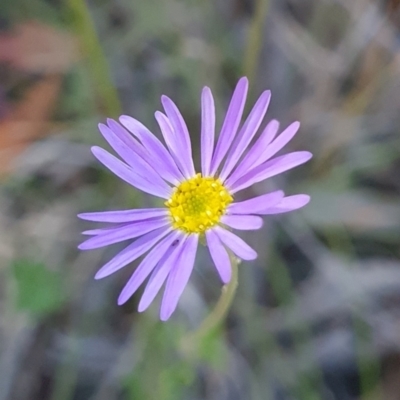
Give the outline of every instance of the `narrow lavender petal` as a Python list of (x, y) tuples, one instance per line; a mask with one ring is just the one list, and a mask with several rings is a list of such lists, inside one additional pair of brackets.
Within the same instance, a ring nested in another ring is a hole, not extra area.
[(229, 153), (226, 161), (219, 178), (223, 181), (227, 178), (235, 166), (253, 138), (262, 122), (267, 111), (271, 96), (271, 92), (269, 90), (262, 93), (249, 115), (235, 140)]
[(160, 127), (163, 136), (172, 157), (179, 168), (181, 172), (186, 178), (190, 178), (192, 176), (190, 168), (186, 161), (182, 156), (185, 152), (186, 148), (184, 143), (179, 135), (175, 134), (174, 129), (166, 115), (165, 115), (159, 111), (155, 112), (155, 117)]
[(159, 111), (156, 111), (154, 115), (156, 120), (159, 125), (162, 134), (165, 142), (171, 154), (178, 155), (179, 151), (179, 144), (177, 138), (175, 134), (172, 126), (166, 115)]
[(105, 139), (109, 144), (124, 161), (134, 169), (136, 173), (140, 175), (144, 178), (161, 186), (165, 186), (165, 183), (159, 174), (147, 161), (141, 157), (141, 155), (135, 150), (141, 147), (139, 143), (132, 143), (132, 146), (128, 147), (109, 127), (103, 124), (98, 125), (100, 131)]
[[(252, 162), (251, 168), (255, 168), (263, 163), (268, 160), (284, 147), (296, 134), (300, 126), (300, 122), (294, 122), (285, 129), (267, 148), (264, 147), (263, 151), (257, 154), (257, 158), (253, 156)], [(243, 174), (246, 173), (245, 169)]]
[(141, 123), (135, 119), (129, 116), (124, 115), (120, 117), (120, 121), (129, 131), (139, 139), (150, 155), (150, 163), (155, 166), (160, 175), (162, 174), (163, 178), (172, 183), (177, 184), (184, 179), (176, 164), (170, 154), (158, 138), (152, 133)]
[(258, 161), (261, 158), (267, 147), (272, 141), (276, 135), (278, 131), (279, 127), (279, 122), (275, 120), (271, 120), (267, 125), (262, 133), (258, 139), (245, 156), (243, 160), (239, 164), (232, 174), (229, 180), (233, 182), (237, 180), (249, 171)]
[(265, 152), (263, 152), (258, 163), (259, 164), (263, 163), (269, 159), (273, 156), (291, 141), (298, 131), (300, 127), (300, 123), (297, 121), (295, 121), (286, 128), (267, 148)]
[(170, 227), (167, 228), (163, 227), (142, 236), (133, 243), (128, 246), (114, 257), (101, 268), (99, 270), (95, 275), (95, 279), (101, 279), (112, 274), (120, 269), (124, 267), (128, 264), (134, 261), (145, 253), (149, 250), (160, 240), (164, 237), (171, 231)]
[(222, 223), (234, 229), (243, 230), (256, 230), (261, 228), (263, 224), (263, 220), (261, 217), (252, 215), (224, 215), (221, 219)]
[(172, 125), (174, 129), (176, 134), (181, 136), (181, 139), (185, 144), (191, 155), (191, 144), (189, 132), (185, 122), (178, 108), (174, 102), (167, 96), (163, 95), (161, 99), (165, 112)]
[(85, 220), (97, 222), (119, 223), (128, 222), (139, 221), (151, 218), (157, 217), (164, 216), (168, 215), (168, 210), (165, 208), (150, 208), (148, 209), (134, 209), (126, 210), (110, 211), (96, 212), (82, 213), (78, 214), (78, 218)]
[(163, 218), (147, 221), (142, 221), (112, 229), (108, 229), (94, 237), (92, 237), (82, 243), (77, 247), (81, 250), (88, 250), (103, 247), (112, 244), (120, 242), (140, 236), (157, 229), (170, 224), (169, 218)]
[(118, 305), (124, 304), (136, 291), (139, 287), (150, 274), (153, 270), (157, 264), (164, 255), (170, 248), (175, 239), (178, 237), (178, 233), (174, 232), (169, 235), (156, 245), (153, 249), (143, 260), (139, 265), (121, 292), (118, 298)]
[(227, 180), (226, 185), (231, 193), (235, 193), (248, 187), (256, 183), (291, 169), (306, 162), (312, 158), (312, 153), (305, 151), (301, 151), (297, 152), (293, 152), (276, 158), (266, 162), (251, 170), (241, 178), (234, 182)]
[(303, 207), (310, 202), (310, 196), (303, 194), (298, 195), (288, 196), (282, 199), (282, 201), (278, 204), (265, 210), (263, 213), (265, 215), (277, 214), (289, 212)]
[(132, 166), (132, 162), (137, 154), (133, 147), (134, 146), (129, 146), (123, 141), (106, 125), (99, 123), (98, 127), (102, 135), (109, 144), (124, 161), (128, 164)]
[(128, 148), (132, 149), (133, 152), (137, 154), (150, 165), (152, 165), (152, 158), (150, 154), (137, 139), (130, 134), (127, 130), (116, 121), (112, 119), (108, 118), (107, 123), (109, 128)]
[(257, 258), (257, 253), (246, 243), (240, 238), (236, 235), (225, 229), (219, 226), (213, 227), (213, 230), (217, 235), (222, 242), (224, 244), (238, 257), (244, 260), (252, 260)]
[(175, 133), (183, 145), (184, 151), (180, 156), (184, 161), (190, 176), (195, 176), (195, 171), (192, 156), (192, 152), (190, 136), (185, 122), (179, 110), (173, 101), (168, 97), (164, 95), (161, 99), (165, 112), (173, 128)]
[(89, 230), (86, 230), (81, 232), (82, 235), (92, 236), (96, 236), (101, 233), (104, 233), (104, 230), (102, 229), (93, 229)]
[(240, 202), (234, 203), (228, 206), (227, 213), (230, 214), (242, 214), (246, 215), (251, 214), (263, 214), (263, 211), (267, 209), (275, 206), (279, 204), (284, 197), (284, 192), (280, 190), (269, 193), (255, 197), (251, 199)]
[(226, 115), (213, 156), (211, 164), (211, 175), (215, 175), (216, 172), (222, 160), (228, 151), (233, 141), (242, 117), (244, 107), (247, 95), (248, 87), (248, 81), (246, 77), (242, 77), (238, 82), (234, 92), (229, 106)]
[(153, 165), (153, 158), (150, 154), (137, 139), (130, 134), (127, 130), (116, 121), (112, 119), (108, 118), (107, 123), (109, 127), (118, 138), (125, 143), (125, 145), (132, 149), (136, 153), (140, 155), (149, 165)]
[(183, 246), (181, 255), (176, 264), (172, 269), (170, 273), (167, 281), (160, 312), (160, 319), (164, 321), (168, 320), (172, 313), (173, 313), (190, 277), (194, 264), (195, 257), (197, 249), (199, 236), (196, 234), (190, 234)]
[(221, 242), (218, 236), (211, 229), (206, 232), (207, 245), (216, 268), (218, 272), (223, 283), (225, 284), (229, 282), (231, 278), (232, 273), (231, 262), (227, 251)]
[(202, 92), (202, 112), (201, 135), (201, 168), (203, 176), (209, 176), (214, 143), (215, 129), (215, 108), (213, 96), (209, 87), (205, 87)]
[[(165, 149), (161, 142), (155, 137), (154, 138), (146, 139), (146, 148), (124, 128), (116, 123), (120, 129), (125, 131), (136, 144), (136, 150), (139, 155), (160, 174), (161, 177), (167, 181), (175, 185), (179, 183), (183, 178), (183, 177), (177, 166), (169, 152)], [(150, 146), (152, 142), (153, 146)], [(151, 134), (150, 131), (146, 130)]]
[(94, 146), (92, 148), (92, 152), (97, 159), (112, 172), (124, 181), (141, 190), (150, 194), (163, 198), (168, 199), (171, 193), (171, 188), (164, 182), (162, 186), (157, 183), (151, 182), (146, 179), (137, 173), (130, 167), (100, 147)]
[[(163, 152), (163, 145), (160, 142), (159, 150), (152, 148), (157, 146), (157, 138), (155, 138), (155, 145), (153, 146), (146, 142), (147, 149), (121, 125), (117, 122), (111, 119), (107, 119), (107, 122), (110, 128), (127, 146), (131, 148), (144, 160), (158, 172), (161, 177), (167, 181), (176, 185), (183, 179), (183, 177), (168, 151)], [(146, 129), (146, 133), (152, 135), (152, 133), (145, 127), (141, 124), (138, 129)], [(147, 140), (152, 143), (154, 139), (151, 138)], [(160, 156), (159, 152), (163, 153)], [(152, 149), (156, 151), (151, 151)]]
[(126, 224), (118, 224), (110, 227), (105, 228), (101, 228), (88, 230), (81, 232), (82, 235), (95, 236), (103, 234), (112, 230), (116, 230), (114, 229), (119, 228), (126, 226), (128, 225)]
[[(116, 121), (110, 118), (107, 119), (107, 125), (119, 139), (124, 142), (126, 146), (127, 146), (136, 152), (138, 151), (138, 150), (141, 146), (139, 142), (124, 128)], [(143, 157), (146, 152), (144, 151), (143, 147), (141, 148), (143, 149), (138, 152), (142, 152), (141, 156)]]
[(179, 244), (175, 247), (173, 251), (168, 254), (165, 254), (156, 267), (153, 271), (147, 284), (138, 306), (138, 311), (142, 312), (146, 310), (152, 302), (158, 293), (161, 288), (174, 265), (177, 263), (182, 251), (184, 242), (187, 241), (183, 234)]

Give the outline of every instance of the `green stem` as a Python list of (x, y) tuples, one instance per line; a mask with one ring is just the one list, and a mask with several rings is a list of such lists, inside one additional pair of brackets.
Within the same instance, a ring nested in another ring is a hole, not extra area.
[[(361, 397), (362, 400), (371, 398), (372, 392), (375, 400), (383, 399), (382, 385), (380, 379), (381, 371), (381, 367), (378, 355), (372, 351), (368, 351), (371, 345), (372, 337), (372, 328), (362, 319), (362, 309), (359, 307), (352, 315), (352, 324), (355, 336), (356, 360), (359, 374)], [(341, 225), (338, 232), (334, 236), (329, 230), (325, 233), (329, 246), (333, 253), (339, 253), (344, 251), (348, 257), (351, 266), (357, 258), (351, 236), (345, 226)]]
[(214, 309), (205, 319), (197, 330), (187, 335), (183, 338), (181, 343), (183, 352), (189, 355), (196, 351), (203, 340), (213, 333), (218, 328), (225, 318), (228, 312), (234, 298), (238, 284), (238, 267), (240, 260), (230, 253), (230, 257), (232, 270), (232, 276), (230, 282), (223, 286), (220, 297)]
[(60, 365), (57, 368), (55, 375), (54, 386), (52, 390), (51, 399), (54, 400), (70, 400), (74, 397), (74, 393), (76, 389), (76, 385), (78, 378), (78, 367), (79, 355), (78, 336), (76, 332), (74, 332), (69, 339), (68, 346)]
[(257, 0), (253, 18), (250, 25), (249, 29), (247, 45), (245, 51), (245, 56), (243, 69), (245, 74), (251, 82), (253, 81), (256, 71), (257, 64), (262, 43), (262, 35), (263, 27), (268, 7), (269, 0)]
[[(271, 264), (269, 270), (269, 277), (272, 289), (280, 307), (283, 319), (288, 318), (289, 308), (294, 305), (295, 298), (295, 294), (292, 281), (287, 267), (280, 256), (276, 251), (272, 251)], [(301, 373), (299, 368), (294, 362), (293, 370), (298, 376), (295, 387), (291, 388), (293, 397), (302, 400), (321, 399), (321, 392), (323, 384), (323, 380), (322, 375), (315, 358), (311, 358), (311, 365), (312, 375)], [(300, 359), (302, 353), (305, 352), (309, 353), (313, 352), (311, 341), (312, 337), (310, 329), (306, 322), (300, 323), (291, 331), (294, 341), (293, 351), (296, 359)], [(280, 351), (279, 344), (275, 348)]]
[(84, 0), (67, 0), (68, 11), (71, 15), (71, 20), (77, 34), (82, 43), (83, 51), (86, 57), (91, 70), (95, 87), (100, 97), (101, 101), (106, 113), (111, 116), (118, 116), (121, 112), (121, 106), (117, 92), (111, 80), (111, 76), (109, 67), (98, 38), (93, 21), (88, 8)]

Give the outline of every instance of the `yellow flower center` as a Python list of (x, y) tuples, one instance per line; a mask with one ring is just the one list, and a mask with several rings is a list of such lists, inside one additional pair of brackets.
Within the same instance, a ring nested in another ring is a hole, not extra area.
[(165, 204), (169, 210), (172, 221), (173, 227), (188, 233), (202, 233), (219, 223), (221, 217), (225, 214), (227, 206), (233, 201), (233, 197), (223, 185), (220, 180), (210, 177), (204, 177), (199, 173), (193, 177), (183, 182), (175, 188), (171, 197)]

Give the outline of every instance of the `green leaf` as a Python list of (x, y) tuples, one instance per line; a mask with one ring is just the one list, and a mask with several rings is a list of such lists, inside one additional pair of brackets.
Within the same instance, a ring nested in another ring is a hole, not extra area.
[(24, 259), (15, 261), (12, 265), (12, 273), (15, 279), (17, 288), (16, 307), (21, 310), (27, 311), (36, 315), (40, 315), (49, 313), (59, 308), (64, 299), (64, 293), (62, 289), (61, 277), (55, 272), (50, 270), (43, 264)]
[(161, 371), (159, 380), (160, 388), (160, 395), (163, 399), (168, 400), (174, 400), (181, 397), (185, 387), (192, 385), (195, 378), (194, 368), (189, 364), (183, 361), (181, 361), (169, 366)]
[(228, 357), (226, 348), (224, 342), (223, 337), (220, 329), (216, 329), (211, 332), (200, 340), (199, 347), (199, 357), (208, 363), (214, 368), (221, 371), (225, 369), (227, 364)]

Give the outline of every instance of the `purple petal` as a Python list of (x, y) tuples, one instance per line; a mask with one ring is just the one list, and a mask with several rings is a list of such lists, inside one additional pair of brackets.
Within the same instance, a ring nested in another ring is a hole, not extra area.
[(98, 127), (101, 133), (105, 139), (109, 144), (124, 161), (128, 164), (132, 166), (132, 162), (137, 154), (134, 148), (135, 144), (132, 142), (131, 146), (129, 146), (123, 141), (106, 125), (99, 123)]
[(165, 186), (165, 183), (161, 177), (158, 172), (156, 172), (150, 164), (142, 158), (140, 154), (134, 148), (141, 149), (141, 144), (133, 142), (132, 146), (128, 147), (109, 127), (103, 124), (99, 124), (99, 129), (105, 139), (121, 158), (129, 165), (134, 169), (136, 173), (140, 175), (144, 178), (161, 186)]
[(247, 94), (248, 86), (248, 81), (246, 77), (242, 77), (238, 82), (234, 92), (229, 106), (226, 115), (213, 156), (211, 164), (211, 175), (215, 175), (216, 172), (222, 160), (228, 151), (236, 134), (238, 127), (241, 121), (242, 116)]
[(273, 156), (279, 151), (288, 143), (289, 143), (298, 131), (300, 127), (300, 123), (297, 121), (291, 124), (271, 143), (262, 154), (258, 163), (261, 164), (269, 159)]
[(271, 214), (278, 214), (292, 211), (300, 208), (308, 204), (310, 200), (310, 196), (303, 194), (288, 196), (282, 199), (280, 203), (267, 209), (263, 213), (264, 215)]
[(83, 235), (95, 236), (109, 232), (116, 229), (117, 228), (121, 228), (126, 226), (129, 224), (114, 224), (111, 226), (109, 226), (105, 228), (100, 228), (96, 229), (86, 230), (80, 233)]
[(146, 149), (139, 143), (137, 139), (132, 136), (128, 131), (117, 122), (115, 120), (108, 118), (107, 123), (109, 127), (112, 131), (126, 146), (130, 148), (142, 158), (150, 165), (153, 165), (152, 158)]
[(138, 311), (141, 312), (145, 311), (149, 306), (156, 296), (161, 288), (174, 265), (177, 264), (178, 260), (181, 255), (183, 247), (182, 247), (187, 238), (182, 237), (179, 244), (169, 253), (164, 255), (164, 256), (160, 261), (157, 266), (153, 271), (145, 290), (141, 298), (140, 302), (138, 306)]
[(95, 279), (101, 279), (112, 274), (138, 258), (149, 250), (160, 240), (171, 231), (170, 227), (166, 228), (161, 228), (142, 236), (115, 256), (98, 271), (95, 276)]
[(231, 172), (246, 149), (256, 133), (263, 120), (269, 104), (271, 96), (271, 92), (269, 90), (262, 93), (249, 115), (235, 140), (229, 153), (225, 164), (220, 174), (220, 178), (223, 182)]
[(142, 221), (116, 228), (110, 229), (106, 229), (105, 232), (100, 234), (85, 241), (77, 247), (81, 250), (88, 250), (103, 247), (112, 244), (120, 242), (140, 236), (157, 229), (170, 224), (170, 218), (162, 218), (148, 221)]
[(206, 236), (208, 248), (217, 270), (223, 283), (227, 283), (230, 281), (232, 272), (231, 263), (228, 253), (224, 246), (222, 244), (218, 236), (211, 230), (206, 231)]
[(261, 217), (252, 215), (224, 215), (221, 219), (222, 223), (234, 229), (243, 230), (254, 230), (259, 229), (263, 226), (263, 221)]
[(176, 185), (177, 184), (184, 179), (176, 164), (170, 154), (158, 138), (145, 127), (145, 126), (135, 119), (129, 116), (124, 115), (120, 117), (120, 122), (134, 135), (139, 139), (150, 155), (150, 165), (154, 166), (163, 178)]
[(252, 260), (257, 258), (257, 253), (247, 244), (240, 238), (236, 235), (225, 229), (219, 226), (217, 226), (212, 229), (218, 236), (221, 241), (238, 257), (244, 260)]
[(93, 236), (97, 236), (99, 234), (104, 232), (104, 230), (102, 229), (93, 229), (89, 230), (86, 230), (81, 232), (82, 235)]
[(160, 320), (167, 321), (175, 309), (180, 298), (188, 281), (194, 266), (194, 262), (198, 244), (199, 235), (195, 234), (190, 234), (183, 246), (181, 255), (177, 261), (176, 265), (172, 268), (167, 281), (160, 312)]
[(253, 214), (263, 214), (263, 210), (264, 211), (280, 203), (280, 202), (284, 197), (284, 192), (280, 190), (269, 193), (255, 197), (251, 199), (240, 202), (234, 203), (228, 206), (227, 214), (246, 214), (244, 215)]
[(186, 163), (186, 157), (182, 158), (182, 156), (186, 151), (185, 143), (181, 139), (179, 135), (175, 134), (174, 129), (171, 124), (166, 115), (158, 111), (155, 113), (155, 117), (160, 127), (163, 136), (169, 150), (172, 156), (180, 170), (183, 175), (187, 178), (191, 178), (190, 170), (190, 166)]
[(131, 135), (125, 128), (116, 121), (110, 118), (107, 118), (107, 123), (109, 127), (120, 140), (125, 143), (125, 145), (132, 149), (136, 153), (144, 160), (150, 165), (155, 167), (162, 177), (169, 182), (171, 181), (161, 174), (164, 171), (156, 166), (159, 164), (154, 160), (154, 156), (151, 155), (136, 138)]
[(256, 183), (291, 169), (306, 162), (312, 158), (312, 153), (305, 151), (300, 151), (291, 153), (278, 157), (256, 167), (235, 182), (231, 182), (229, 178), (226, 182), (226, 185), (231, 193), (235, 193)]
[(151, 208), (149, 209), (138, 209), (124, 210), (112, 211), (96, 212), (82, 213), (78, 214), (78, 218), (85, 220), (98, 222), (119, 223), (138, 221), (146, 220), (146, 219), (168, 215), (168, 212), (166, 208)]
[[(268, 160), (284, 147), (296, 134), (300, 126), (300, 122), (294, 122), (285, 129), (268, 147), (264, 147), (262, 152), (260, 151), (259, 153), (252, 157), (252, 163), (251, 168), (255, 168), (263, 163)], [(235, 174), (235, 178), (231, 177), (234, 179), (238, 179), (242, 176), (247, 172), (245, 169), (242, 169), (243, 172), (240, 174)]]
[[(123, 127), (118, 123), (111, 119), (107, 119), (107, 122), (111, 130), (129, 147), (133, 150), (144, 160), (157, 171), (160, 176), (167, 181), (174, 184), (178, 184), (183, 178), (182, 174), (181, 174), (168, 151), (163, 152), (163, 147), (161, 143), (157, 144), (158, 139), (151, 138), (146, 140), (147, 149)], [(147, 134), (152, 135), (152, 134), (147, 128), (140, 124), (139, 129), (145, 129)]]
[(203, 176), (209, 176), (214, 143), (215, 129), (215, 108), (214, 101), (211, 90), (207, 87), (205, 87), (202, 92), (202, 113), (201, 136), (201, 164), (202, 172)]
[(229, 180), (233, 182), (237, 180), (250, 170), (260, 160), (267, 147), (271, 142), (274, 138), (279, 128), (279, 122), (275, 120), (271, 120), (267, 125), (262, 133), (259, 138), (251, 148), (237, 168), (234, 171), (229, 179)]
[(186, 124), (180, 112), (174, 102), (168, 97), (164, 95), (161, 99), (164, 109), (169, 120), (180, 143), (182, 143), (184, 151), (179, 155), (183, 160), (185, 164), (186, 171), (188, 175), (186, 175), (187, 178), (191, 177), (195, 175), (195, 171), (192, 158), (192, 151), (190, 137)]
[(121, 179), (135, 187), (143, 191), (162, 198), (169, 199), (172, 189), (165, 182), (163, 185), (149, 181), (137, 173), (130, 167), (100, 147), (93, 146), (91, 150), (94, 155), (100, 162)]
[(118, 305), (124, 304), (135, 292), (144, 281), (148, 277), (165, 253), (170, 249), (172, 244), (176, 239), (179, 235), (179, 233), (175, 231), (175, 232), (169, 235), (156, 245), (153, 249), (143, 260), (137, 268), (121, 292), (118, 299)]

